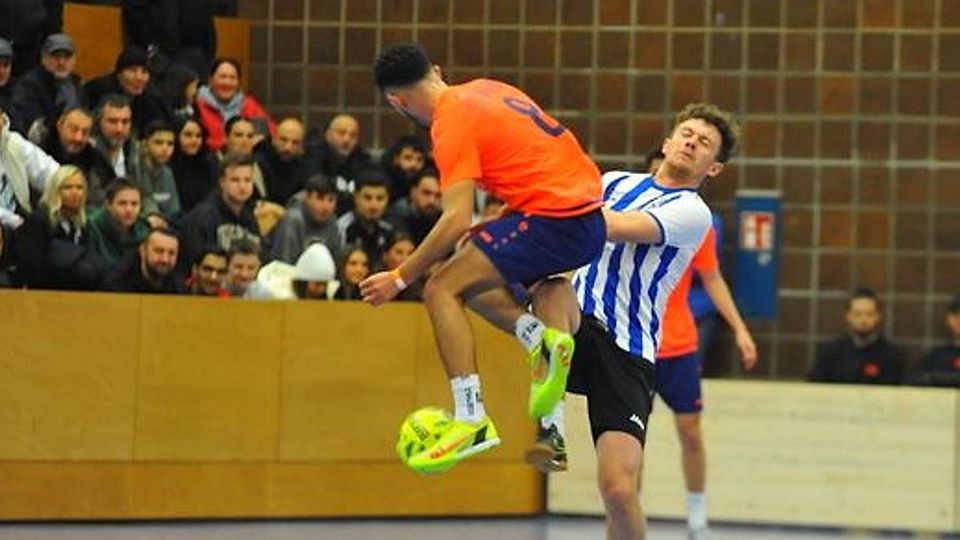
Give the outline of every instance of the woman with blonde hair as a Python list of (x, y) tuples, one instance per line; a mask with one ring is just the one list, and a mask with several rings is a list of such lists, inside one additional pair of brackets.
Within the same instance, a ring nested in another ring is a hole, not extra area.
[(87, 183), (83, 170), (71, 165), (63, 165), (53, 174), (47, 185), (40, 202), (16, 233), (16, 251), (18, 284), (30, 288), (93, 290), (97, 288), (105, 268), (103, 261), (90, 247), (86, 217)]

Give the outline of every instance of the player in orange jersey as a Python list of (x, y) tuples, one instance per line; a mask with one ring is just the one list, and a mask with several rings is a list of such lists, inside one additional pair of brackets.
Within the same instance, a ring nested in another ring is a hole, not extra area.
[[(391, 106), (430, 132), (441, 183), (443, 211), (438, 223), (406, 261), (395, 271), (375, 274), (360, 284), (364, 300), (376, 306), (394, 298), (408, 283), (423, 276), (432, 265), (446, 257), (470, 229), (475, 191), (479, 188), (504, 201), (511, 212), (477, 226), (470, 239), (428, 279), (423, 298), (432, 321), (439, 352), (451, 384), (455, 405), (455, 420), (435, 445), (409, 460), (411, 468), (427, 472), (446, 470), (458, 461), (499, 444), (494, 425), (484, 411), (474, 353), (474, 339), (464, 306), (478, 294), (516, 282), (531, 286), (543, 278), (581, 266), (599, 255), (606, 238), (599, 171), (569, 130), (541, 110), (531, 98), (516, 88), (498, 81), (480, 79), (449, 86), (418, 44), (404, 44), (391, 47), (380, 54), (374, 70), (377, 85)], [(574, 344), (565, 317), (543, 314), (543, 321), (516, 305), (484, 315), (500, 328), (513, 330), (529, 354), (532, 379), (528, 413), (535, 418), (548, 413), (563, 396)]]

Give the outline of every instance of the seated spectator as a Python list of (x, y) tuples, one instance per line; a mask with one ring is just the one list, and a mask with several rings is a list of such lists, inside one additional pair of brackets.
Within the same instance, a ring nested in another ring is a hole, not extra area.
[[(252, 198), (255, 203), (254, 212), (260, 226), (261, 234), (265, 236), (270, 233), (273, 228), (285, 213), (285, 208), (281, 205), (266, 199), (267, 191), (263, 173), (258, 163), (253, 160), (253, 181), (255, 189)], [(256, 134), (253, 123), (245, 118), (236, 117), (227, 122), (227, 141), (225, 149), (226, 153), (235, 155), (246, 156), (253, 158), (253, 149), (261, 137)]]
[(32, 200), (38, 195), (44, 193), (50, 179), (59, 168), (59, 164), (41, 149), (11, 129), (9, 119), (4, 110), (0, 108), (0, 177), (7, 180), (0, 183), (0, 224), (15, 229), (23, 224), (24, 219), (32, 210)]
[(80, 77), (74, 73), (76, 62), (74, 41), (66, 34), (52, 34), (45, 39), (42, 46), (41, 64), (20, 76), (13, 91), (14, 115), (20, 128), (26, 132), (29, 139), (36, 143), (40, 143), (52, 128), (62, 112), (68, 109), (85, 105)]
[(142, 193), (138, 185), (124, 178), (118, 178), (111, 182), (106, 189), (105, 204), (92, 213), (89, 220), (92, 247), (109, 267), (118, 266), (123, 258), (136, 250), (152, 228), (145, 218), (141, 216)]
[(118, 94), (127, 97), (130, 101), (134, 133), (143, 136), (148, 125), (155, 121), (171, 122), (172, 113), (168, 109), (162, 97), (150, 84), (152, 75), (148, 67), (149, 59), (146, 51), (135, 46), (129, 46), (118, 55), (115, 64), (114, 71), (91, 80), (83, 86), (87, 103), (99, 103), (103, 97), (109, 94)]
[(413, 181), (409, 191), (409, 196), (394, 202), (391, 206), (386, 219), (397, 230), (402, 230), (408, 232), (416, 245), (420, 244), (439, 219), (442, 210), (440, 186), (437, 171), (428, 168), (422, 171), (417, 178)]
[(179, 241), (176, 235), (167, 229), (152, 229), (140, 245), (138, 249), (124, 258), (119, 265), (108, 273), (101, 287), (103, 291), (149, 294), (183, 294), (182, 282), (175, 272), (179, 248)]
[(353, 209), (353, 195), (357, 178), (364, 171), (375, 167), (370, 154), (359, 145), (359, 124), (355, 117), (345, 114), (340, 114), (333, 117), (325, 129), (322, 142), (312, 131), (307, 147), (305, 158), (308, 174), (320, 173), (334, 180), (338, 193), (338, 211), (341, 215)]
[(314, 175), (307, 181), (302, 202), (288, 209), (274, 231), (271, 246), (271, 258), (293, 264), (308, 246), (314, 243), (324, 244), (334, 256), (338, 256), (342, 248), (342, 238), (335, 214), (336, 208), (336, 190), (331, 180), (321, 175)]
[(228, 256), (226, 252), (219, 248), (210, 247), (204, 251), (192, 266), (192, 270), (185, 283), (185, 289), (190, 295), (212, 296), (222, 298), (229, 298), (230, 294), (224, 286), (228, 265)]
[(918, 375), (918, 383), (923, 385), (956, 387), (960, 386), (960, 293), (957, 293), (948, 305), (945, 317), (945, 323), (949, 332), (949, 337), (947, 343), (933, 349), (926, 355), (921, 364)]
[(370, 275), (370, 259), (362, 246), (358, 245), (347, 247), (342, 257), (338, 271), (339, 288), (334, 295), (334, 299), (341, 300), (362, 300), (359, 284)]
[(76, 167), (68, 165), (60, 167), (50, 180), (40, 202), (17, 232), (16, 246), (17, 272), (20, 285), (31, 288), (82, 290), (96, 290), (99, 286), (105, 270), (105, 264), (90, 245), (90, 233), (86, 219), (86, 182), (82, 171)]
[(253, 212), (251, 200), (254, 191), (252, 178), (253, 164), (251, 156), (239, 156), (227, 155), (222, 163), (219, 178), (219, 188), (184, 217), (182, 225), (183, 233), (183, 257), (187, 260), (193, 261), (210, 246), (215, 246), (228, 251), (236, 241), (246, 239), (260, 246), (260, 230)]
[(164, 101), (166, 109), (170, 112), (174, 125), (195, 117), (195, 110), (194, 105), (199, 86), (199, 77), (196, 71), (187, 65), (181, 64), (172, 64), (164, 73), (163, 78), (157, 83), (157, 92)]
[(13, 61), (14, 73), (24, 74), (36, 66), (40, 56), (41, 46), (45, 37), (62, 31), (63, 23), (63, 0), (5, 0), (0, 3), (0, 36), (17, 46)]
[(846, 317), (848, 332), (834, 341), (821, 344), (818, 348), (816, 363), (808, 379), (813, 382), (853, 383), (868, 384), (900, 384), (903, 378), (904, 358), (900, 349), (886, 340), (882, 334), (880, 301), (875, 292), (867, 288), (860, 288), (855, 291), (848, 301)]
[(13, 50), (11, 44), (6, 40), (0, 37), (0, 109), (12, 112), (13, 108), (12, 90), (14, 85), (12, 74), (12, 68)]
[[(382, 256), (381, 269), (385, 271), (389, 271), (396, 270), (410, 255), (414, 250), (416, 246), (412, 238), (408, 233), (401, 231), (395, 235)], [(408, 284), (406, 288), (397, 295), (396, 299), (402, 301), (422, 301), (423, 289), (426, 277), (415, 280)]]
[(180, 215), (181, 209), (177, 188), (172, 169), (168, 165), (173, 153), (175, 136), (173, 127), (162, 121), (155, 121), (148, 125), (140, 145), (141, 149), (141, 166), (139, 182), (143, 195), (143, 209), (145, 213), (152, 213), (159, 212), (167, 218)]
[(59, 163), (73, 165), (83, 170), (88, 181), (87, 198), (88, 209), (98, 208), (104, 203), (105, 186), (98, 183), (102, 180), (113, 177), (112, 167), (105, 157), (91, 145), (91, 135), (94, 120), (90, 112), (82, 108), (73, 108), (65, 111), (57, 121), (55, 130), (50, 131), (41, 147)]
[(247, 299), (270, 299), (274, 298), (270, 289), (257, 279), (261, 266), (261, 261), (258, 247), (249, 242), (236, 242), (230, 252), (227, 272), (226, 287), (231, 297)]
[(139, 183), (141, 176), (138, 145), (132, 135), (132, 115), (129, 99), (119, 94), (108, 94), (101, 99), (97, 113), (97, 128), (93, 143), (94, 147), (111, 167), (103, 171), (91, 170), (91, 176), (102, 174), (107, 175), (91, 181), (94, 185), (105, 186), (115, 178), (123, 177)]
[(332, 300), (338, 291), (339, 285), (335, 278), (336, 269), (333, 258), (329, 250), (323, 244), (313, 244), (308, 247), (297, 260), (292, 277), (292, 289), (297, 299), (325, 300)]
[(177, 137), (175, 150), (170, 162), (177, 188), (178, 195), (183, 213), (188, 212), (211, 194), (216, 188), (219, 171), (219, 164), (215, 155), (209, 151), (203, 143), (203, 133), (201, 125), (197, 120), (191, 118), (182, 121), (176, 126)]
[(266, 191), (266, 199), (284, 206), (288, 205), (291, 197), (302, 189), (306, 179), (303, 159), (304, 151), (304, 126), (298, 119), (287, 118), (278, 123), (276, 133), (269, 141), (264, 141), (257, 145), (254, 151), (256, 160), (262, 173)]
[(156, 73), (165, 73), (171, 63), (185, 63), (198, 73), (207, 73), (217, 49), (217, 41), (214, 17), (220, 1), (202, 0), (122, 0), (122, 16), (127, 38), (133, 44), (153, 54), (152, 66)]
[(276, 127), (266, 111), (254, 97), (244, 94), (240, 87), (241, 70), (238, 62), (231, 59), (219, 59), (214, 61), (213, 67), (208, 84), (201, 87), (198, 92), (196, 102), (199, 117), (208, 135), (206, 143), (209, 149), (214, 152), (220, 152), (226, 143), (226, 123), (237, 116), (253, 121), (262, 136), (274, 135)]
[(360, 244), (366, 251), (370, 261), (379, 261), (394, 232), (393, 226), (383, 219), (389, 199), (386, 177), (378, 170), (370, 169), (363, 172), (358, 182), (357, 189), (354, 195), (354, 210), (342, 215), (337, 221), (345, 244)]
[(404, 135), (397, 139), (383, 154), (381, 158), (381, 169), (385, 171), (390, 181), (390, 195), (392, 201), (400, 201), (408, 195), (413, 186), (414, 181), (419, 178), (427, 164), (428, 151), (426, 142), (419, 135)]

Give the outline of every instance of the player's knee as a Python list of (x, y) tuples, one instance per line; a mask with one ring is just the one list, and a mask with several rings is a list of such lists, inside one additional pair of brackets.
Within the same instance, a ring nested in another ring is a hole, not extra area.
[(601, 482), (600, 487), (600, 494), (608, 513), (611, 517), (629, 515), (636, 511), (639, 504), (639, 500), (637, 492), (637, 487), (634, 481), (635, 476), (632, 478), (625, 474), (615, 478), (608, 478)]
[(681, 446), (685, 452), (703, 452), (703, 440), (699, 424), (683, 425), (679, 430), (679, 435)]

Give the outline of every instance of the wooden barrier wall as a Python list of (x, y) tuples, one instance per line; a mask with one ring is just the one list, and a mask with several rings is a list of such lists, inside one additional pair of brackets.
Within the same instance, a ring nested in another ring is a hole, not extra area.
[(404, 468), (394, 455), (395, 432), (404, 416), (417, 406), (435, 403), (451, 409), (449, 387), (434, 349), (432, 333), (422, 305), (397, 304), (375, 309), (359, 303), (257, 302), (178, 297), (0, 291), (0, 484), (0, 520), (535, 514), (543, 510), (541, 475), (523, 463), (523, 452), (535, 437), (534, 424), (525, 418), (528, 377), (516, 340), (475, 320), (486, 404), (502, 435), (502, 446), (435, 478), (419, 476)]
[[(703, 419), (708, 461), (708, 501), (711, 520), (927, 531), (959, 531), (957, 396), (956, 390), (710, 380), (705, 383), (706, 410)], [(596, 462), (582, 397), (568, 398), (566, 412), (571, 470), (549, 477), (548, 507), (551, 512), (600, 515), (604, 511), (595, 486)], [(643, 503), (649, 516), (679, 518), (686, 516), (679, 448), (670, 410), (659, 400), (650, 421), (643, 484)]]
[[(77, 64), (76, 71), (85, 81), (113, 71), (116, 59), (123, 47), (123, 32), (120, 9), (116, 7), (86, 5), (66, 2), (64, 9), (64, 31), (74, 39), (77, 47)], [(250, 74), (250, 24), (246, 19), (217, 17), (214, 22), (217, 33), (217, 56), (230, 57), (239, 60), (244, 74)], [(246, 87), (247, 81), (242, 79), (241, 83)]]

